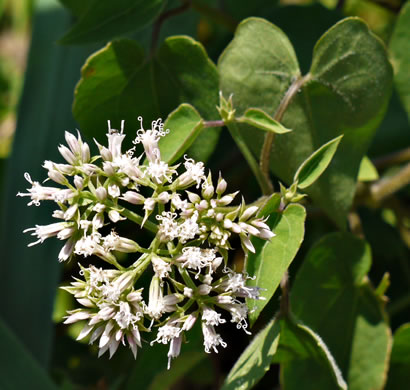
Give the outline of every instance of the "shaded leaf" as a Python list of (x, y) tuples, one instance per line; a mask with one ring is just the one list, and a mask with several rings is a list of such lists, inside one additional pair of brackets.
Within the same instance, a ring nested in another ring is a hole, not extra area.
[(283, 134), (292, 131), (286, 128), (279, 122), (275, 120), (263, 111), (259, 109), (253, 108), (249, 108), (251, 109), (246, 110), (243, 116), (237, 119), (241, 123), (245, 123), (262, 130), (278, 134)]
[(199, 135), (203, 127), (203, 122), (199, 113), (190, 104), (182, 104), (170, 114), (164, 124), (164, 129), (171, 129), (169, 134), (165, 137), (162, 137), (159, 142), (159, 145), (161, 153), (161, 159), (169, 164), (171, 164), (178, 160), (188, 149)]
[(1, 346), (0, 351), (0, 388), (3, 390), (28, 389), (56, 390), (57, 388), (37, 361), (33, 358), (7, 326), (6, 326), (0, 318), (0, 342)]
[(247, 262), (247, 271), (251, 276), (255, 276), (255, 279), (248, 282), (249, 285), (261, 287), (267, 291), (262, 291), (262, 296), (267, 300), (248, 300), (248, 306), (251, 311), (249, 315), (251, 325), (255, 322), (262, 310), (272, 297), (278, 287), (283, 275), (286, 271), (294, 258), (303, 240), (304, 234), (304, 226), (306, 215), (304, 207), (298, 204), (291, 204), (281, 213), (274, 213), (267, 222), (276, 236), (269, 241), (265, 241), (257, 238), (253, 240), (255, 248), (255, 253), (250, 253)]
[(318, 334), (308, 327), (292, 319), (288, 318), (281, 320), (280, 342), (278, 352), (273, 361), (281, 363), (281, 380), (285, 388), (290, 390), (295, 389), (300, 389), (300, 384), (304, 382), (304, 390), (314, 389), (339, 390), (347, 390), (347, 385), (343, 378), (339, 368), (328, 348)]
[[(305, 77), (301, 76), (292, 46), (285, 35), (277, 27), (262, 19), (250, 18), (240, 24), (232, 41), (219, 59), (218, 66), (223, 94), (229, 96), (232, 92), (237, 115), (242, 115), (250, 107), (257, 107), (275, 118), (281, 102), (288, 102), (287, 107), (281, 106), (282, 117), (280, 123), (294, 131), (275, 139), (270, 159), (272, 172), (286, 183), (291, 183), (294, 173), (303, 161), (320, 146), (339, 135), (344, 134), (339, 150), (326, 171), (307, 192), (340, 227), (344, 227), (346, 216), (354, 196), (357, 175), (361, 160), (384, 113), (390, 96), (392, 72), (383, 44), (362, 21), (356, 18), (348, 18), (338, 23), (322, 36), (315, 46), (311, 69)], [(259, 154), (264, 136), (247, 125), (240, 124), (241, 131), (255, 154)]]
[[(125, 119), (128, 132), (133, 133), (133, 128), (138, 129), (136, 117), (143, 116), (145, 124), (160, 117), (165, 117), (181, 103), (191, 103), (204, 119), (217, 118), (218, 88), (218, 76), (215, 66), (209, 59), (202, 45), (191, 38), (179, 36), (167, 38), (156, 55), (150, 61), (146, 60), (142, 49), (135, 41), (124, 39), (112, 42), (89, 58), (82, 70), (82, 77), (76, 89), (73, 109), (74, 115), (86, 133), (99, 139), (105, 134), (107, 120), (110, 119), (117, 128), (121, 120)], [(188, 153), (197, 160), (205, 161), (213, 151), (219, 136), (219, 129), (213, 128), (200, 135)]]
[(343, 134), (323, 145), (318, 149), (303, 162), (298, 169), (295, 174), (293, 182), (298, 182), (297, 187), (303, 189), (308, 187), (314, 183), (326, 169), (330, 163), (343, 136)]
[(82, 44), (86, 43), (106, 41), (129, 32), (140, 29), (149, 24), (158, 16), (164, 4), (164, 0), (153, 0), (149, 1), (139, 0), (118, 0), (114, 2), (107, 1), (92, 0), (88, 2), (71, 0), (64, 0), (63, 4), (70, 8), (78, 18), (77, 23), (60, 39), (61, 43), (68, 44)]
[(280, 328), (279, 323), (275, 318), (253, 338), (251, 342), (241, 355), (230, 371), (221, 390), (240, 390), (251, 389), (265, 374), (269, 369), (273, 357), (276, 352), (278, 345)]
[(395, 332), (394, 337), (390, 366), (386, 388), (386, 390), (402, 390), (405, 383), (410, 383), (410, 324), (407, 323), (403, 325)]
[[(311, 249), (296, 276), (291, 292), (291, 306), (296, 317), (321, 336), (334, 357), (348, 383), (349, 390), (369, 390), (382, 388), (385, 381), (391, 341), (390, 330), (386, 320), (381, 300), (371, 287), (366, 277), (371, 265), (370, 247), (363, 241), (349, 233), (334, 233), (326, 236)], [(310, 370), (310, 362), (303, 368), (300, 362), (300, 369), (306, 371)]]
[(410, 64), (410, 32), (409, 28), (410, 22), (410, 2), (407, 2), (400, 11), (389, 45), (395, 76), (394, 77), (395, 85), (403, 105), (410, 120), (410, 76), (409, 72)]

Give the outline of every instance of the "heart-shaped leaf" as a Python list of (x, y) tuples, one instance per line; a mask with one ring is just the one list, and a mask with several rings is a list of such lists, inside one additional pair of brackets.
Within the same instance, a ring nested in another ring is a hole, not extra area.
[(266, 300), (248, 300), (248, 306), (250, 310), (249, 316), (251, 324), (255, 322), (262, 310), (271, 298), (278, 287), (282, 278), (295, 256), (303, 240), (304, 234), (304, 226), (306, 215), (304, 207), (298, 204), (291, 204), (281, 213), (273, 213), (268, 222), (276, 236), (269, 241), (264, 241), (260, 239), (254, 239), (255, 253), (250, 253), (247, 262), (247, 271), (251, 276), (255, 276), (255, 279), (249, 281), (249, 285), (256, 286), (266, 290), (261, 293)]
[(188, 104), (182, 104), (170, 114), (164, 124), (164, 129), (170, 129), (170, 133), (160, 139), (159, 144), (161, 155), (161, 159), (169, 164), (171, 164), (178, 160), (191, 145), (199, 135), (203, 127), (203, 120), (195, 108)]
[(296, 390), (300, 389), (300, 383), (304, 383), (304, 390), (324, 389), (329, 390), (347, 390), (347, 385), (335, 360), (328, 348), (319, 335), (307, 326), (300, 323), (294, 318), (286, 318), (280, 321), (281, 329), (279, 346), (277, 353), (274, 357), (274, 362), (281, 362), (281, 380), (284, 387), (289, 390)]
[[(89, 58), (82, 70), (82, 77), (76, 89), (73, 109), (74, 115), (85, 133), (98, 139), (104, 137), (107, 120), (110, 119), (114, 125), (125, 119), (128, 132), (134, 127), (138, 130), (136, 118), (142, 116), (145, 122), (165, 117), (181, 103), (190, 103), (196, 108), (201, 116), (206, 119), (217, 119), (218, 87), (218, 75), (215, 67), (200, 44), (191, 38), (179, 36), (167, 38), (156, 55), (150, 61), (146, 60), (142, 48), (132, 40), (124, 39), (112, 42)], [(190, 150), (190, 155), (198, 160), (206, 160), (213, 151), (219, 136), (219, 129), (213, 128), (200, 135)]]
[(111, 39), (132, 31), (138, 30), (151, 23), (159, 14), (165, 2), (164, 0), (152, 0), (148, 1), (140, 0), (124, 0), (108, 1), (92, 0), (87, 2), (76, 0), (63, 0), (62, 3), (70, 9), (77, 16), (78, 20), (70, 30), (61, 38), (61, 43), (68, 44), (81, 44), (93, 42), (107, 41)]
[[(368, 28), (364, 22), (357, 18), (348, 18), (338, 23), (322, 36), (315, 46), (310, 73), (302, 78), (292, 46), (284, 33), (275, 26), (262, 19), (250, 18), (240, 24), (232, 41), (219, 59), (220, 85), (224, 95), (228, 96), (233, 93), (236, 112), (239, 117), (250, 107), (259, 108), (294, 131), (275, 138), (270, 157), (270, 166), (273, 173), (286, 183), (291, 183), (294, 173), (303, 161), (323, 144), (340, 135), (344, 135), (337, 154), (319, 180), (306, 191), (328, 214), (340, 227), (344, 227), (346, 215), (352, 203), (359, 166), (375, 131), (384, 114), (390, 95), (392, 76), (392, 70), (382, 43)], [(259, 154), (262, 146), (263, 135), (249, 125), (239, 124), (243, 134), (254, 153)]]
[[(371, 262), (370, 248), (364, 241), (348, 233), (334, 233), (326, 236), (311, 249), (298, 272), (291, 290), (291, 307), (296, 317), (321, 336), (333, 355), (347, 382), (349, 390), (364, 390), (381, 389), (385, 383), (391, 344), (390, 331), (380, 298), (374, 291), (367, 280), (366, 275), (370, 268)], [(311, 368), (310, 363), (299, 362), (299, 369), (307, 373)], [(290, 370), (288, 379), (292, 381)]]

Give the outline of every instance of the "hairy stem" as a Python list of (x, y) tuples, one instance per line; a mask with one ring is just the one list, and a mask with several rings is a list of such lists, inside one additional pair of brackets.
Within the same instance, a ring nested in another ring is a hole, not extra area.
[[(279, 122), (281, 122), (284, 113), (288, 107), (293, 98), (297, 93), (304, 83), (310, 80), (310, 73), (305, 76), (298, 77), (290, 86), (278, 107), (274, 116), (274, 119)], [(270, 183), (270, 187), (272, 188), (270, 192), (264, 192), (265, 196), (273, 191), (273, 187), (270, 181), (269, 172), (269, 168), (270, 156), (275, 135), (275, 134), (267, 131), (264, 142), (260, 156), (260, 168), (267, 182)]]

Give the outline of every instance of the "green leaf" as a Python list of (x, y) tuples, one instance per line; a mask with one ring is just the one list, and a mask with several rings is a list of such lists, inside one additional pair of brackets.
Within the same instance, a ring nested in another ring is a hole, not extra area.
[(56, 390), (57, 388), (40, 365), (28, 352), (13, 333), (0, 319), (0, 388), (3, 390), (28, 389)]
[(266, 202), (262, 204), (260, 209), (257, 215), (259, 219), (261, 217), (266, 217), (275, 212), (277, 212), (280, 205), (281, 199), (281, 194), (279, 193), (274, 193), (268, 198)]
[(241, 355), (230, 371), (221, 390), (244, 390), (251, 389), (265, 374), (269, 369), (273, 357), (276, 352), (278, 346), (280, 326), (277, 320), (273, 319), (253, 338), (251, 342)]
[[(349, 390), (364, 390), (381, 389), (385, 382), (391, 342), (390, 330), (387, 323), (382, 302), (370, 285), (366, 276), (371, 264), (370, 248), (364, 241), (348, 233), (334, 233), (326, 236), (311, 249), (296, 276), (291, 292), (291, 306), (295, 316), (321, 336), (334, 357), (348, 383)], [(310, 366), (308, 361), (305, 368), (300, 361), (300, 370), (309, 370)]]
[(43, 366), (47, 366), (51, 355), (54, 332), (52, 318), (54, 298), (60, 277), (60, 266), (57, 257), (63, 243), (59, 240), (51, 239), (40, 245), (28, 248), (27, 244), (33, 241), (31, 237), (21, 231), (37, 224), (43, 225), (54, 222), (51, 216), (52, 205), (45, 204), (40, 207), (27, 207), (27, 198), (16, 197), (17, 192), (25, 192), (30, 185), (23, 177), (24, 172), (29, 172), (33, 180), (41, 182), (47, 178), (47, 172), (41, 166), (45, 160), (62, 161), (57, 149), (58, 144), (64, 142), (64, 131), (77, 128), (71, 112), (72, 96), (73, 90), (78, 79), (78, 69), (95, 47), (68, 48), (56, 45), (55, 40), (71, 23), (70, 15), (56, 1), (42, 0), (36, 4), (33, 22), (33, 33), (22, 94), (19, 106), (17, 126), (11, 155), (6, 168), (6, 177), (2, 187), (2, 196), (0, 230), (0, 243), (2, 250), (0, 258), (0, 272), (2, 279), (0, 286), (0, 294), (8, 303), (0, 306), (0, 315), (33, 356)]
[[(390, 95), (392, 76), (392, 70), (382, 43), (368, 28), (364, 22), (356, 18), (348, 18), (338, 23), (323, 35), (315, 46), (310, 73), (302, 78), (292, 45), (284, 33), (275, 26), (262, 19), (250, 18), (240, 23), (233, 40), (225, 50), (218, 62), (221, 90), (226, 97), (233, 93), (236, 112), (239, 117), (250, 107), (259, 108), (275, 119), (275, 115), (283, 112), (280, 123), (293, 131), (281, 137), (276, 137), (272, 147), (270, 165), (272, 172), (284, 182), (290, 184), (295, 172), (302, 162), (323, 144), (344, 133), (343, 141), (338, 151), (325, 173), (306, 191), (341, 228), (345, 226), (346, 216), (353, 200), (359, 166), (376, 129), (384, 114)], [(238, 124), (249, 146), (255, 154), (259, 154), (265, 137), (247, 124)]]
[(390, 364), (390, 366), (386, 388), (386, 390), (401, 390), (406, 383), (410, 383), (410, 324), (408, 323), (403, 325), (395, 332)]
[(295, 256), (303, 240), (304, 234), (304, 226), (306, 215), (304, 207), (298, 204), (291, 204), (281, 213), (273, 213), (268, 221), (268, 224), (276, 235), (270, 241), (266, 241), (259, 239), (254, 239), (255, 253), (250, 253), (247, 262), (247, 271), (251, 276), (255, 276), (255, 279), (249, 281), (249, 285), (257, 286), (267, 290), (261, 293), (267, 300), (248, 300), (248, 306), (251, 312), (249, 316), (251, 324), (255, 322), (262, 310), (272, 297), (278, 287), (282, 277), (288, 268)]
[(318, 334), (308, 327), (292, 319), (288, 318), (281, 320), (281, 326), (280, 341), (278, 350), (278, 354), (274, 357), (274, 362), (281, 362), (281, 381), (287, 390), (300, 389), (300, 384), (303, 383), (303, 390), (317, 389), (336, 390), (347, 390), (347, 386), (337, 365), (330, 351)]
[(71, 9), (78, 18), (77, 22), (63, 37), (60, 41), (64, 44), (82, 44), (86, 43), (106, 41), (132, 31), (140, 29), (149, 24), (157, 17), (164, 5), (164, 0), (153, 0), (149, 1), (139, 0), (118, 0), (114, 2), (106, 1), (92, 0), (87, 2), (76, 0), (64, 0), (63, 3)]
[(395, 85), (403, 105), (410, 120), (410, 77), (409, 73), (410, 63), (410, 32), (409, 28), (410, 22), (410, 2), (407, 2), (402, 8), (398, 17), (389, 45), (391, 57), (395, 75), (394, 77)]
[(365, 182), (378, 180), (379, 177), (378, 172), (376, 168), (369, 158), (366, 156), (364, 156), (361, 162), (359, 169), (358, 177), (358, 181)]
[(171, 164), (178, 160), (188, 149), (199, 135), (203, 127), (203, 122), (199, 113), (190, 104), (182, 104), (170, 114), (164, 124), (164, 129), (171, 129), (170, 132), (166, 137), (162, 137), (159, 142), (159, 145), (161, 153), (161, 159), (169, 164)]
[(246, 110), (243, 116), (237, 119), (241, 123), (246, 123), (252, 126), (268, 132), (270, 132), (278, 134), (282, 134), (287, 133), (291, 131), (283, 126), (277, 121), (263, 111), (259, 109), (253, 108), (249, 108), (251, 109)]
[[(76, 89), (73, 112), (83, 131), (97, 139), (105, 137), (107, 119), (110, 119), (115, 126), (119, 125), (121, 120), (125, 119), (127, 129), (138, 129), (136, 118), (141, 115), (146, 123), (161, 117), (165, 117), (181, 103), (191, 103), (202, 117), (208, 119), (217, 119), (218, 87), (218, 74), (215, 66), (210, 60), (201, 44), (188, 37), (179, 36), (167, 38), (156, 55), (148, 62), (142, 49), (135, 41), (124, 39), (112, 42), (89, 58), (82, 70), (82, 77)], [(197, 160), (205, 161), (213, 151), (219, 136), (219, 129), (213, 128), (199, 135), (189, 151), (190, 156)]]
[(304, 189), (308, 187), (314, 183), (322, 174), (330, 163), (334, 155), (343, 136), (341, 135), (323, 145), (318, 149), (303, 162), (298, 169), (295, 174), (293, 181), (298, 183), (298, 188)]

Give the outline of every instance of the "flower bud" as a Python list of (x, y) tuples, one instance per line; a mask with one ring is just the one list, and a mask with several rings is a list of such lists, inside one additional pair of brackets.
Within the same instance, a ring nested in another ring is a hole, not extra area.
[(130, 203), (138, 205), (141, 204), (143, 204), (145, 200), (144, 196), (136, 192), (132, 191), (126, 191), (121, 198)]
[(259, 208), (256, 206), (251, 206), (246, 209), (240, 217), (240, 221), (245, 221), (249, 219), (251, 217), (257, 212)]
[(83, 143), (81, 147), (81, 153), (82, 161), (86, 163), (89, 162), (90, 158), (90, 151), (89, 147), (87, 143)]
[(120, 213), (116, 210), (110, 210), (108, 214), (108, 215), (110, 219), (113, 223), (117, 223), (118, 221), (126, 219), (123, 217), (121, 217)]
[(104, 201), (106, 199), (107, 195), (107, 191), (103, 186), (102, 188), (101, 186), (96, 189), (96, 195), (99, 201)]
[(206, 284), (201, 284), (197, 289), (198, 294), (201, 295), (207, 295), (211, 292), (212, 288), (210, 285)]
[(65, 139), (67, 143), (73, 154), (80, 154), (81, 148), (79, 141), (74, 135), (66, 131), (65, 134)]
[(103, 164), (103, 169), (105, 173), (109, 176), (113, 176), (115, 174), (115, 170), (114, 167), (110, 161), (104, 161)]
[(200, 211), (206, 210), (209, 206), (208, 202), (204, 199), (202, 200), (197, 204), (196, 205), (196, 209)]
[(216, 189), (216, 193), (219, 195), (223, 194), (225, 191), (227, 187), (227, 183), (224, 179), (220, 177), (218, 181), (218, 184)]
[(170, 198), (170, 194), (167, 192), (165, 191), (161, 193), (157, 198), (158, 203), (165, 204), (169, 202)]
[(213, 186), (212, 185), (208, 185), (203, 189), (202, 194), (203, 198), (208, 199), (210, 199), (214, 194), (215, 190)]
[(75, 175), (74, 179), (74, 183), (75, 187), (79, 190), (82, 190), (84, 186), (84, 180), (81, 176)]
[(76, 160), (75, 156), (74, 155), (66, 146), (62, 145), (61, 144), (58, 148), (59, 151), (62, 156), (69, 164), (74, 165)]
[(187, 191), (188, 197), (191, 203), (199, 203), (201, 201), (201, 197), (198, 195), (194, 193)]
[(59, 184), (65, 185), (67, 182), (67, 180), (64, 175), (57, 171), (53, 170), (48, 172), (48, 177), (55, 182)]

